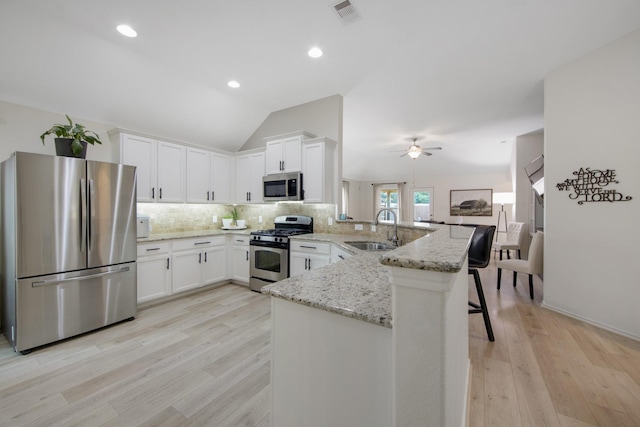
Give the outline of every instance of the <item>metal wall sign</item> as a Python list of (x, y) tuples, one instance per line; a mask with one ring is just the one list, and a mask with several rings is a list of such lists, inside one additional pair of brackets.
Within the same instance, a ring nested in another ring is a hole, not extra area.
[(616, 178), (616, 171), (611, 169), (603, 170), (593, 169), (586, 167), (573, 172), (575, 178), (571, 179), (567, 179), (563, 182), (555, 184), (559, 191), (570, 191), (569, 198), (573, 200), (577, 200), (580, 206), (586, 202), (616, 202), (633, 200), (631, 196), (625, 196), (614, 189), (606, 188), (611, 184), (617, 184), (620, 182)]

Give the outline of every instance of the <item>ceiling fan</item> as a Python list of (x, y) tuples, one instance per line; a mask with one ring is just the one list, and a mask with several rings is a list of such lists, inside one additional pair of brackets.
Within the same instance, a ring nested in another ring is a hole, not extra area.
[(415, 142), (420, 138), (416, 137), (412, 137), (407, 139), (413, 143), (408, 149), (404, 150), (395, 150), (398, 151), (405, 151), (400, 157), (407, 155), (413, 159), (418, 158), (422, 153), (426, 156), (430, 156), (433, 154), (428, 151), (441, 150), (443, 149), (440, 147), (430, 147), (422, 148)]

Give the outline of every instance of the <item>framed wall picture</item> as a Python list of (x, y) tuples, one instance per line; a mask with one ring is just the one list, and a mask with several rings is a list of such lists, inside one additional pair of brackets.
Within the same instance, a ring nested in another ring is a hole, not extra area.
[(450, 190), (450, 216), (492, 216), (492, 189), (471, 189), (467, 190)]

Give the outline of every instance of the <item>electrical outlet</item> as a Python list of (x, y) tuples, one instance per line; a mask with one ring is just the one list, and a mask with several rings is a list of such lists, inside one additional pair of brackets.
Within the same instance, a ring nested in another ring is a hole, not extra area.
[(330, 217), (328, 219), (328, 224), (329, 226), (333, 225), (333, 219), (334, 218)]
[(377, 226), (375, 225), (371, 225), (371, 230), (372, 232), (376, 232), (377, 230)]
[(355, 230), (358, 231), (362, 231), (363, 229), (363, 225), (361, 224), (355, 224)]
[(213, 223), (217, 223), (218, 221), (217, 215), (213, 215), (212, 219), (213, 221)]
[(263, 218), (260, 214), (258, 217), (258, 223), (262, 223), (263, 222)]

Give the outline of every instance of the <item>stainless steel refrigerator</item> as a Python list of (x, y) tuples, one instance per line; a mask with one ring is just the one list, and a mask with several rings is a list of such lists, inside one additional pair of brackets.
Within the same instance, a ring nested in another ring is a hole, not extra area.
[(2, 199), (1, 238), (3, 333), (16, 351), (23, 351), (134, 317), (137, 311), (136, 238), (136, 168), (131, 166), (63, 157), (18, 152), (0, 165)]

